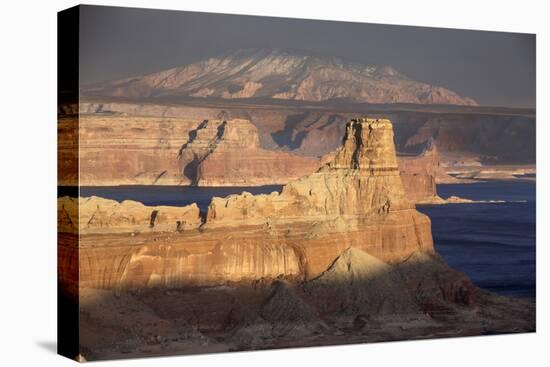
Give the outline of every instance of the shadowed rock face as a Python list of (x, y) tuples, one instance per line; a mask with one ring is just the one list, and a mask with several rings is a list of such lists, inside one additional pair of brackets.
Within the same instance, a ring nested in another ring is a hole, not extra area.
[(148, 98), (153, 97), (174, 97), (188, 96), (192, 97), (234, 99), (245, 98), (266, 98), (305, 101), (324, 101), (334, 99), (343, 99), (357, 102), (380, 103), (404, 103), (478, 105), (473, 99), (461, 96), (447, 89), (411, 80), (394, 69), (387, 66), (380, 67), (349, 62), (336, 58), (322, 57), (281, 50), (242, 50), (201, 61), (185, 66), (143, 76), (86, 86), (82, 92), (89, 95)]
[(335, 314), (364, 315), (368, 317), (381, 317), (385, 315), (410, 314), (419, 313), (419, 309), (412, 298), (409, 290), (394, 268), (368, 253), (355, 248), (348, 248), (342, 252), (330, 267), (318, 277), (304, 284), (306, 291), (316, 303), (316, 307), (324, 313)]
[(416, 253), (400, 264), (390, 265), (356, 248), (348, 248), (318, 277), (309, 281), (299, 282), (280, 279), (259, 281), (252, 284), (232, 284), (215, 287), (199, 287), (168, 290), (153, 288), (130, 292), (115, 293), (107, 290), (83, 288), (80, 297), (80, 335), (81, 353), (89, 360), (158, 354), (182, 354), (289, 347), (464, 336), (494, 333), (526, 332), (535, 330), (535, 304), (527, 301), (495, 296), (473, 286), (465, 276), (451, 269), (439, 257), (423, 253)]

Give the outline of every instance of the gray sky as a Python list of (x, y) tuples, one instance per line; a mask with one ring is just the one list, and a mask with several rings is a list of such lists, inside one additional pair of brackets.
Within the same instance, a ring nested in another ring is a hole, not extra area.
[(473, 98), (483, 105), (514, 107), (535, 107), (535, 35), (511, 33), (430, 28), (264, 17), (107, 7), (83, 6), (81, 10), (80, 31), (80, 76), (82, 84), (145, 74), (186, 64), (231, 50), (243, 48), (291, 48), (332, 56), (336, 56), (363, 63), (391, 66), (413, 79), (444, 87)]

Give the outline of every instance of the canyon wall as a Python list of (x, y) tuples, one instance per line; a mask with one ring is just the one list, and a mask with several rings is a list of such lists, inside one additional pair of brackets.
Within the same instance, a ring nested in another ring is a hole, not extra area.
[(271, 151), (261, 148), (258, 131), (248, 120), (241, 119), (227, 120), (209, 120), (204, 122), (193, 131), (190, 139), (181, 149), (179, 158), (183, 173), (197, 186), (252, 186), (284, 184), (316, 170), (320, 164), (318, 159), (304, 157), (281, 151)]
[(80, 186), (148, 185), (155, 184), (178, 185), (188, 185), (191, 181), (180, 173), (180, 166), (177, 158), (182, 145), (188, 141), (189, 133), (200, 124), (201, 120), (177, 118), (126, 116), (99, 113), (93, 115), (81, 114), (79, 124), (80, 149), (79, 153), (80, 167)]
[(436, 183), (448, 183), (453, 182), (453, 178), (446, 173), (440, 165), (438, 152), (435, 144), (430, 144), (419, 156), (403, 156), (398, 158), (400, 173), (404, 188), (407, 194), (408, 199), (418, 204), (425, 203), (423, 204), (431, 203), (436, 204), (442, 202), (442, 199), (438, 196)]
[(290, 103), (280, 104), (259, 100), (248, 103), (212, 102), (199, 103), (193, 100), (177, 104), (146, 100), (82, 99), (81, 113), (123, 113), (130, 116), (153, 116), (178, 117), (200, 121), (204, 119), (248, 119), (258, 128), (261, 145), (267, 149), (287, 149), (295, 153), (315, 157), (319, 157), (338, 148), (344, 135), (346, 122), (364, 112), (373, 117), (388, 118), (393, 122), (396, 136), (395, 142), (398, 152), (417, 154), (432, 140), (438, 148), (441, 160), (445, 165), (502, 164), (534, 164), (536, 159), (535, 148), (536, 117), (535, 110), (480, 107), (387, 105), (326, 104), (318, 105)]
[[(535, 305), (527, 301), (497, 296), (476, 287), (466, 275), (452, 269), (434, 252), (429, 218), (415, 210), (403, 185), (395, 150), (392, 125), (387, 119), (359, 119), (347, 124), (342, 148), (323, 158), (321, 167), (309, 175), (290, 181), (281, 192), (255, 196), (247, 193), (212, 199), (206, 215), (200, 213), (195, 204), (184, 207), (147, 206), (131, 201), (118, 202), (95, 197), (58, 199), (58, 258), (59, 288), (77, 301), (79, 322), (79, 359), (95, 360), (108, 358), (254, 349), (474, 335), (536, 330)], [(407, 161), (406, 172), (426, 168)], [(434, 159), (434, 151), (426, 151), (422, 161)]]
[[(375, 213), (389, 213), (390, 207), (396, 210), (413, 209), (414, 205), (407, 201), (401, 182), (393, 140), (393, 131), (389, 120), (354, 120), (348, 124), (342, 148), (337, 151), (333, 159), (314, 173), (289, 183), (283, 189), (281, 194), (263, 195), (232, 195), (225, 199), (214, 198), (208, 209), (207, 218), (207, 225), (226, 223), (226, 217), (232, 222), (264, 222), (270, 216), (277, 218), (301, 218), (335, 216), (354, 216)], [(240, 209), (247, 208), (246, 212)]]
[(58, 185), (73, 186), (77, 186), (79, 182), (79, 177), (78, 173), (79, 165), (79, 120), (78, 115), (70, 114), (59, 114), (57, 127), (58, 133), (57, 151), (58, 157), (57, 163), (58, 179)]
[[(399, 263), (417, 252), (434, 254), (429, 218), (415, 210), (414, 204), (407, 199), (400, 178), (393, 140), (392, 124), (387, 120), (362, 119), (348, 123), (343, 145), (333, 159), (314, 173), (291, 182), (284, 187), (281, 193), (254, 196), (246, 193), (213, 199), (204, 220), (196, 228), (197, 210), (195, 206), (180, 208), (148, 207), (126, 202), (119, 204), (97, 199), (81, 199), (83, 206), (89, 205), (89, 210), (81, 210), (81, 217), (70, 221), (84, 227), (80, 237), (80, 286), (116, 289), (157, 286), (170, 287), (189, 285), (219, 284), (228, 281), (251, 281), (264, 278), (288, 277), (298, 279), (311, 279), (321, 274), (347, 247), (356, 247), (387, 263)], [(71, 248), (65, 248), (59, 261), (63, 264), (71, 259)], [(181, 231), (177, 231), (177, 224), (185, 219), (189, 226)], [(151, 226), (151, 216), (156, 210), (159, 222)]]
[[(75, 151), (72, 144), (80, 137), (80, 186), (139, 185), (247, 186), (286, 184), (290, 181), (314, 172), (329, 159), (335, 155), (334, 151), (320, 159), (279, 151), (275, 151), (262, 148), (258, 129), (246, 119), (223, 120), (219, 119), (205, 120), (197, 119), (144, 117), (115, 115), (99, 111), (94, 114), (84, 114), (80, 116), (79, 131), (73, 127), (79, 122), (73, 118), (60, 121), (60, 155), (65, 158), (59, 161), (68, 164), (78, 158), (70, 156)], [(436, 196), (435, 184), (431, 184), (439, 167), (428, 167), (428, 165), (439, 165), (437, 151), (429, 155), (434, 159), (427, 159), (427, 155), (421, 156), (418, 162), (411, 158), (398, 158), (406, 190), (411, 192), (413, 198), (419, 202), (428, 201)], [(60, 184), (76, 184), (76, 177), (63, 177), (63, 173), (72, 171), (60, 169)]]
[[(249, 121), (238, 119), (228, 121), (178, 118), (164, 118), (93, 114), (82, 114), (80, 118), (79, 131), (71, 130), (69, 121), (60, 124), (60, 154), (65, 156), (74, 151), (70, 145), (61, 145), (79, 138), (80, 186), (151, 185), (243, 186), (255, 186), (273, 184), (282, 184), (316, 170), (320, 164), (318, 159), (279, 151), (272, 151), (261, 148), (257, 129)], [(64, 177), (61, 169), (60, 185), (74, 185), (77, 177)]]

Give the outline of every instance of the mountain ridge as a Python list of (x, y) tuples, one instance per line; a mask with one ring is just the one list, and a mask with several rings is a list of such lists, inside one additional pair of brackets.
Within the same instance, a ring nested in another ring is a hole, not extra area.
[(381, 103), (448, 104), (456, 105), (477, 106), (477, 102), (470, 98), (461, 96), (448, 89), (412, 80), (390, 66), (381, 66), (359, 63), (337, 57), (325, 57), (305, 52), (276, 49), (241, 49), (205, 59), (190, 64), (145, 75), (112, 81), (94, 83), (83, 87), (83, 95), (140, 98), (163, 97), (193, 97), (229, 99), (268, 98), (282, 100), (309, 101), (322, 101), (341, 100), (354, 102)]

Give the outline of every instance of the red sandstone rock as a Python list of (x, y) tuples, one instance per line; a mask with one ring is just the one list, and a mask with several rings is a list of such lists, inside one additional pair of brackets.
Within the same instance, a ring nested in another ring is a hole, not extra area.
[[(181, 174), (177, 158), (181, 146), (187, 141), (190, 131), (198, 126), (201, 120), (194, 120), (178, 118), (166, 118), (111, 115), (92, 115), (82, 114), (79, 118), (78, 140), (73, 137), (79, 145), (79, 184), (83, 186), (136, 185), (182, 185), (189, 184), (190, 180)], [(65, 179), (61, 177), (62, 184)]]
[[(63, 290), (79, 288), (80, 346), (87, 359), (158, 353), (195, 351), (209, 344), (209, 351), (296, 346), (403, 339), (440, 336), (478, 335), (493, 331), (508, 332), (532, 331), (535, 327), (535, 306), (529, 302), (492, 295), (475, 287), (466, 276), (449, 268), (433, 250), (429, 219), (416, 211), (406, 197), (398, 170), (390, 121), (362, 119), (348, 124), (343, 147), (318, 171), (286, 185), (282, 193), (255, 196), (247, 194), (212, 200), (206, 224), (200, 225), (197, 207), (148, 207), (132, 202), (119, 203), (99, 198), (59, 199), (58, 217), (60, 225), (58, 257), (60, 284)], [(181, 232), (174, 228), (174, 220), (188, 218), (194, 225)], [(154, 228), (150, 227), (151, 213), (157, 210)]]
[(207, 226), (222, 225), (226, 223), (237, 224), (241, 221), (249, 223), (265, 223), (271, 217), (279, 221), (291, 217), (293, 221), (302, 219), (321, 218), (348, 217), (352, 220), (358, 217), (369, 215), (387, 216), (402, 210), (414, 209), (414, 205), (407, 200), (401, 181), (393, 141), (393, 130), (389, 120), (379, 119), (372, 120), (366, 119), (352, 122), (348, 125), (342, 148), (335, 154), (334, 159), (312, 174), (291, 182), (284, 187), (281, 194), (262, 195), (252, 196), (247, 194), (230, 196), (224, 199), (214, 198), (207, 213)]
[(408, 196), (408, 198), (416, 203), (428, 203), (437, 204), (443, 202), (437, 193), (436, 183), (444, 180), (448, 181), (453, 178), (448, 176), (440, 166), (439, 157), (435, 144), (430, 144), (426, 150), (421, 155), (412, 157), (399, 157), (398, 161), (403, 185)]
[(320, 166), (317, 159), (299, 156), (284, 152), (261, 149), (257, 128), (248, 121), (241, 118), (227, 121), (215, 120), (205, 121), (193, 132), (193, 136), (188, 143), (182, 147), (179, 158), (182, 172), (197, 186), (253, 186), (275, 184), (283, 184), (314, 171)]
[[(168, 216), (164, 227), (157, 228), (165, 234), (144, 233), (134, 237), (116, 233), (135, 231), (131, 223), (132, 211), (115, 217), (109, 222), (110, 215), (107, 210), (98, 217), (106, 219), (90, 223), (104, 223), (91, 232), (99, 231), (109, 235), (84, 234), (80, 239), (80, 286), (115, 288), (136, 288), (153, 286), (174, 287), (188, 284), (199, 285), (285, 276), (300, 279), (314, 278), (321, 273), (348, 247), (356, 247), (388, 263), (398, 263), (418, 251), (433, 253), (429, 218), (415, 210), (413, 204), (407, 200), (400, 179), (394, 147), (392, 126), (388, 120), (360, 120), (349, 123), (344, 144), (333, 160), (314, 173), (287, 184), (281, 193), (254, 196), (245, 194), (213, 199), (209, 207), (205, 224), (200, 227), (200, 231), (192, 230), (176, 233), (176, 214)], [(147, 225), (147, 216), (154, 208), (140, 207), (139, 212), (146, 215), (134, 226), (139, 229)], [(79, 223), (82, 227), (91, 222), (81, 216)], [(60, 259), (61, 264), (71, 259), (71, 249), (67, 249), (67, 260)]]
[(58, 198), (58, 220), (60, 232), (84, 234), (106, 232), (112, 233), (117, 232), (151, 232), (156, 231), (167, 232), (182, 231), (197, 228), (201, 223), (199, 208), (195, 203), (183, 207), (161, 206), (146, 206), (139, 202), (127, 200), (120, 203), (116, 201), (92, 196), (94, 197), (82, 197), (78, 199), (69, 197)]

